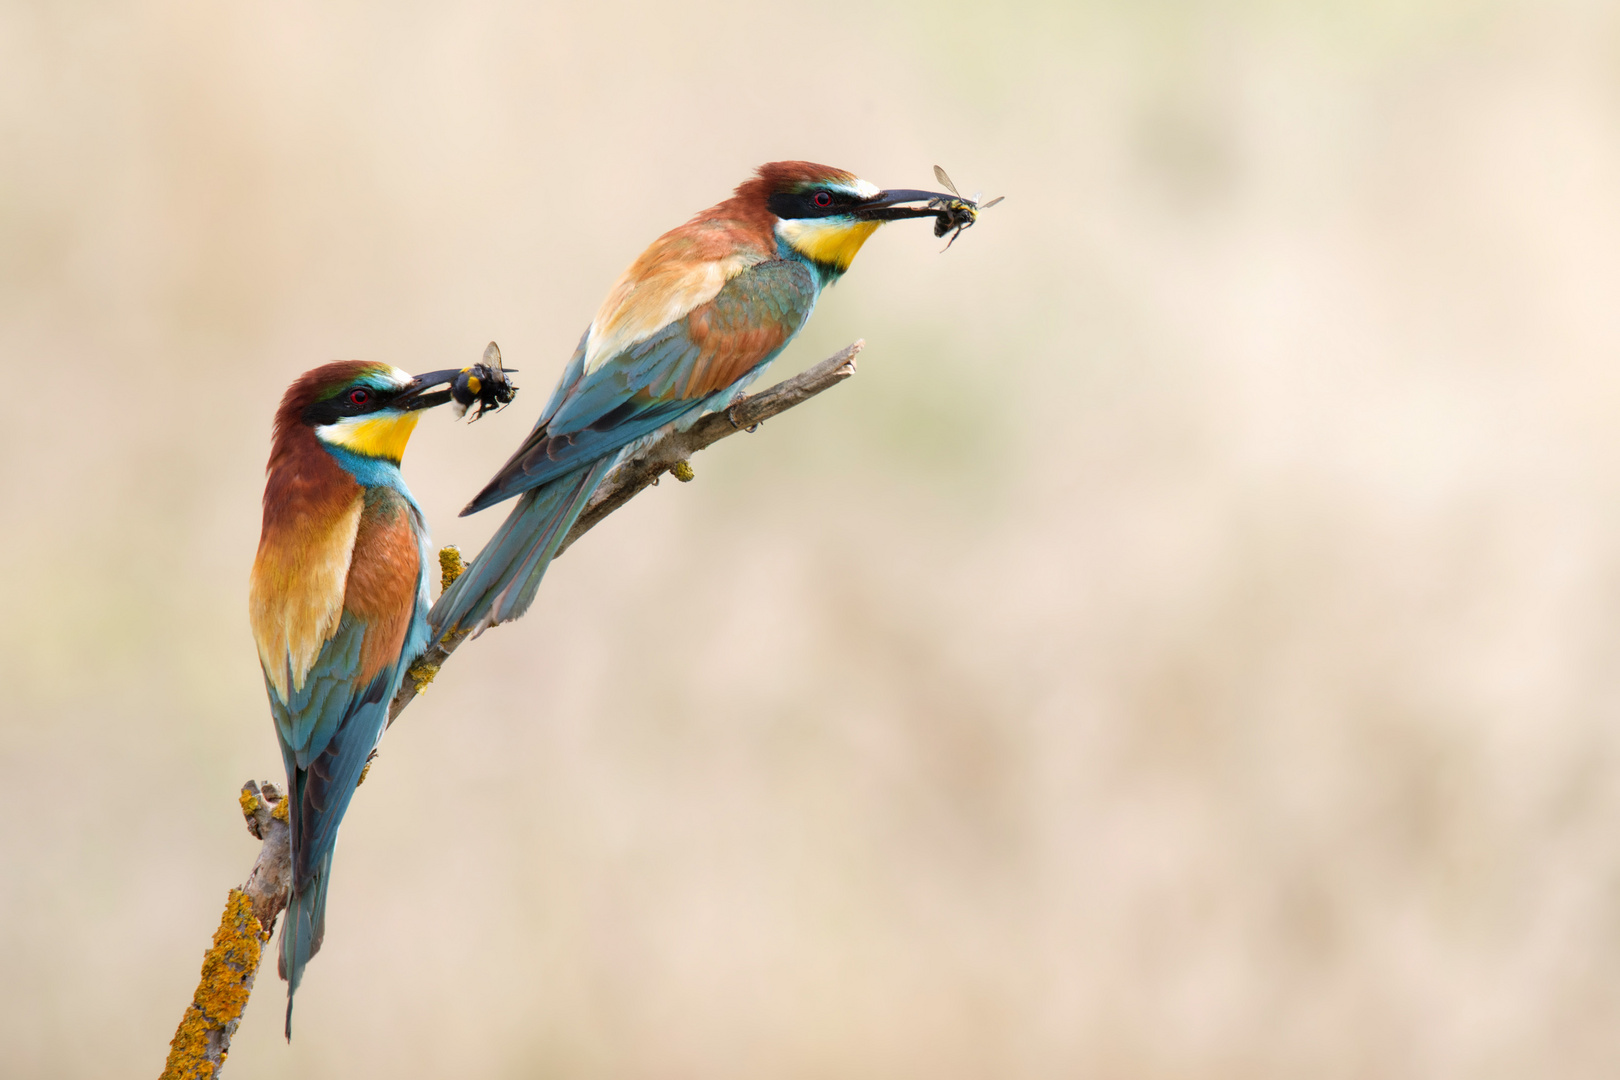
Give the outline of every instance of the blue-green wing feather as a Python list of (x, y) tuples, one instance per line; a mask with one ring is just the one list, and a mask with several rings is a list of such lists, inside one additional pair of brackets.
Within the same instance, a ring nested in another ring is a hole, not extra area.
[(271, 690), (270, 700), (277, 731), (299, 813), (295, 842), (295, 871), (300, 881), (307, 877), (312, 866), (329, 850), (359, 772), (382, 730), (398, 664), (389, 665), (368, 682), (361, 683), (355, 678), (366, 626), (345, 611), (337, 633), (323, 647), (302, 691), (295, 691), (285, 703)]
[[(321, 945), (324, 935), (324, 912), (335, 838), (370, 754), (386, 727), (389, 706), (408, 665), (426, 644), (425, 598), (421, 570), (402, 654), (366, 682), (356, 677), (367, 626), (345, 610), (336, 633), (323, 647), (302, 688), (283, 700), (270, 686), (269, 699), (288, 776), (292, 831), (293, 886), (281, 939), (280, 974), (289, 984), (285, 1032), (290, 1039), (292, 1002), (305, 966)], [(420, 534), (421, 524), (413, 503), (411, 507), (413, 525)]]
[[(609, 359), (588, 375), (583, 372), (583, 338), (556, 391), (523, 446), (463, 513), (471, 513), (551, 481), (616, 451), (690, 412), (715, 407), (726, 391), (687, 396), (683, 393), (703, 352), (692, 336), (689, 317), (674, 322)], [(813, 308), (818, 289), (813, 273), (798, 260), (774, 260), (753, 266), (728, 282), (708, 308), (711, 331), (715, 328), (759, 326), (772, 321), (783, 330), (782, 345), (758, 359), (742, 383), (771, 361), (801, 328)]]

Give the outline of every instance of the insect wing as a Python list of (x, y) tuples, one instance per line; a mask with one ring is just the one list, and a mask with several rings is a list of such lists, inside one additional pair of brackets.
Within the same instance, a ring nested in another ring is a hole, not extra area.
[(948, 250), (964, 230), (976, 223), (977, 214), (1000, 203), (1005, 197), (999, 196), (986, 202), (980, 202), (983, 193), (976, 193), (972, 200), (962, 196), (957, 188), (943, 168), (935, 164), (934, 175), (939, 184), (949, 192), (955, 201), (941, 197), (929, 202), (929, 208), (938, 210), (934, 228), (935, 236), (943, 238), (949, 232), (950, 238), (943, 250)]

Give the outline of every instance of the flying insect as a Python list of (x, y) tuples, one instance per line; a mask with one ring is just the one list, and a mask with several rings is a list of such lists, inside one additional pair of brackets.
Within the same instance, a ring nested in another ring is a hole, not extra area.
[(1003, 201), (1004, 196), (999, 196), (987, 202), (980, 202), (983, 193), (978, 193), (971, 199), (962, 196), (943, 168), (935, 164), (934, 171), (937, 180), (953, 197), (936, 199), (928, 203), (928, 208), (938, 211), (934, 228), (936, 237), (944, 237), (948, 232), (952, 235), (944, 250), (948, 250), (962, 231), (976, 223), (978, 213)]

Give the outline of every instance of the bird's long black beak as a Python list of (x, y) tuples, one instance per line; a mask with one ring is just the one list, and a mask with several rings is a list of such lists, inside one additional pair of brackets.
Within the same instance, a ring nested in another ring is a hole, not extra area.
[[(896, 189), (881, 192), (873, 199), (864, 203), (853, 211), (853, 215), (859, 219), (882, 221), (939, 215), (939, 205), (929, 206), (925, 204), (955, 201), (966, 202), (957, 196), (947, 193), (910, 189)], [(924, 203), (924, 206), (903, 206), (904, 203)]]
[(408, 411), (431, 408), (450, 402), (452, 394), (449, 389), (428, 393), (432, 387), (453, 383), (461, 369), (445, 369), (415, 376), (402, 392), (389, 403), (392, 407)]

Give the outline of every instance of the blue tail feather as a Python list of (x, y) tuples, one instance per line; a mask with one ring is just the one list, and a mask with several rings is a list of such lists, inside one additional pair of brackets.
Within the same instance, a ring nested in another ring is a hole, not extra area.
[(550, 561), (601, 481), (618, 462), (621, 455), (612, 455), (525, 492), (507, 518), (464, 573), (441, 596), (428, 615), (432, 641), (452, 629), (474, 632), (521, 617), (530, 606)]
[(303, 768), (298, 768), (295, 754), (284, 742), (282, 747), (288, 770), (293, 890), (283, 923), (279, 972), (288, 983), (286, 1034), (290, 1041), (292, 1003), (306, 964), (322, 948), (327, 891), (337, 832), (366, 763), (386, 721), (387, 704), (400, 680), (401, 664), (380, 672), (360, 695), (355, 696), (324, 749)]
[(292, 894), (284, 916), (281, 938), (281, 952), (278, 966), (280, 975), (288, 984), (285, 1037), (290, 1042), (293, 1003), (305, 966), (321, 946), (324, 936), (324, 919), (332, 856), (330, 848), (316, 867), (302, 890)]

